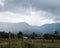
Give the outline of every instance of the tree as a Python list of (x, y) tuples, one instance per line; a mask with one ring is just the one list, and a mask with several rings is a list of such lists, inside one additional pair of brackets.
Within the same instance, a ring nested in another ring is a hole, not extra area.
[[(5, 32), (0, 32), (0, 38), (9, 38), (9, 33)], [(11, 38), (14, 38), (14, 34), (10, 33), (11, 34)]]
[(43, 35), (44, 40), (45, 39), (52, 39), (52, 34), (47, 34), (49, 33)]
[(54, 39), (58, 39), (59, 33), (58, 35), (58, 31), (55, 31), (53, 35), (54, 37)]
[(23, 38), (23, 34), (24, 33), (20, 32), (16, 35), (18, 35), (18, 38)]
[(39, 36), (37, 34), (33, 32), (29, 37), (33, 39), (35, 39), (35, 37)]
[(0, 32), (0, 38), (9, 38), (9, 34), (5, 32)]
[(55, 31), (54, 34), (58, 34), (58, 31)]

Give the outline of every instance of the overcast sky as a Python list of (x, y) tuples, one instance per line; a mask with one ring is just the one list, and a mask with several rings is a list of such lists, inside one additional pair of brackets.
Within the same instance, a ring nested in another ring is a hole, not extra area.
[(60, 0), (0, 0), (0, 22), (8, 22), (12, 23), (25, 22), (31, 25), (41, 25), (45, 24), (52, 23), (60, 22)]

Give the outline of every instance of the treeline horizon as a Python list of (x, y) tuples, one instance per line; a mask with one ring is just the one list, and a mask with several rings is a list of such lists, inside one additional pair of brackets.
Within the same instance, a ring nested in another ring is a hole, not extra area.
[(18, 38), (18, 39), (26, 37), (33, 39), (57, 39), (55, 40), (60, 39), (60, 35), (58, 31), (56, 31), (53, 33), (46, 33), (42, 35), (40, 34), (36, 34), (38, 33), (33, 32), (29, 35), (25, 34), (22, 33), (24, 32), (19, 32), (15, 34), (10, 32), (0, 31), (0, 38), (4, 39), (6, 39), (4, 38), (9, 39), (9, 35), (11, 39)]

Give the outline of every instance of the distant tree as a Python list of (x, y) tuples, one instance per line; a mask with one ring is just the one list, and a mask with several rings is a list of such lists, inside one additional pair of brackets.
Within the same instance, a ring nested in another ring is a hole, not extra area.
[(59, 33), (58, 38), (60, 41), (60, 35)]
[[(0, 38), (9, 38), (9, 33), (5, 32), (0, 32)], [(11, 34), (11, 38), (14, 38), (14, 34), (10, 33)]]
[(9, 38), (8, 33), (4, 32), (0, 32), (0, 38), (8, 38), (8, 36)]
[(9, 38), (14, 38), (14, 34), (10, 32), (9, 33)]
[(49, 33), (43, 35), (44, 40), (45, 39), (52, 39), (52, 34), (47, 34)]
[(55, 31), (53, 35), (54, 37), (54, 39), (58, 39), (59, 36), (58, 31)]
[(37, 34), (33, 32), (29, 37), (33, 39), (35, 39), (35, 37), (39, 36)]
[(44, 38), (47, 39), (54, 39), (52, 40), (56, 39), (60, 39), (60, 36), (57, 30), (56, 32), (55, 30), (54, 34), (50, 34), (48, 33), (43, 35)]
[(11, 33), (11, 38), (14, 38), (14, 35), (16, 34)]
[(20, 32), (17, 34), (18, 38), (23, 38), (23, 34), (24, 33)]
[(58, 31), (55, 31), (54, 34), (58, 34)]

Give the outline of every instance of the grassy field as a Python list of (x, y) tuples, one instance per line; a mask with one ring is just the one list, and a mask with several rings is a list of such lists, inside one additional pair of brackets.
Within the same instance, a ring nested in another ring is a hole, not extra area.
[(19, 39), (19, 40), (14, 39), (10, 40), (6, 39), (0, 39), (0, 48), (60, 48), (60, 40), (54, 40), (54, 42), (53, 44), (51, 40), (41, 40), (43, 39), (39, 40), (40, 39), (34, 40), (30, 39), (26, 40), (25, 39), (23, 40)]

